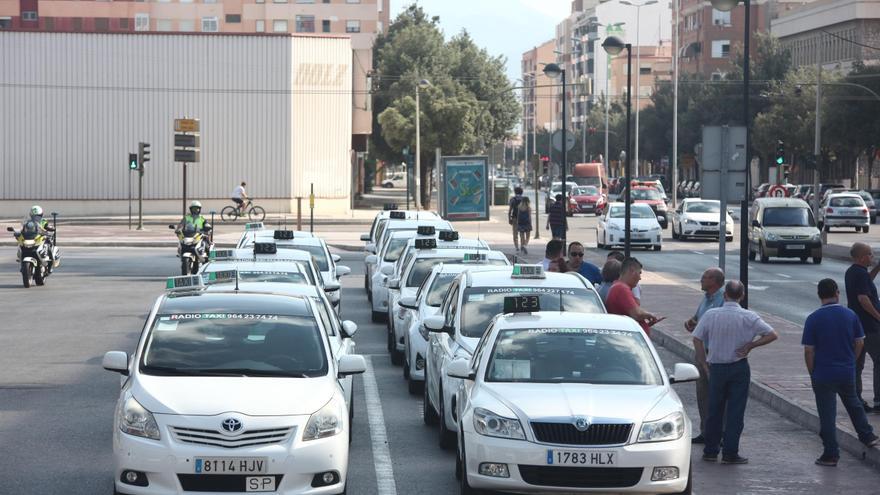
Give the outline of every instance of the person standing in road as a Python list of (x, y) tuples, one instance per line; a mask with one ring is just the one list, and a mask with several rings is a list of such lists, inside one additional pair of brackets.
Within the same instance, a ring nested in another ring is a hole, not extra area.
[(606, 303), (608, 293), (613, 285), (618, 279), (620, 275), (621, 262), (615, 259), (611, 258), (606, 261), (606, 262), (602, 269), (602, 282), (598, 288), (598, 293), (604, 303)]
[(744, 285), (739, 281), (733, 280), (726, 283), (724, 291), (724, 303), (722, 307), (707, 311), (700, 319), (693, 333), (693, 341), (697, 364), (709, 378), (709, 409), (705, 427), (705, 443), (703, 460), (713, 462), (717, 460), (723, 435), (722, 464), (746, 464), (748, 459), (739, 455), (739, 442), (744, 426), (744, 418), (750, 382), (750, 369), (747, 358), (752, 349), (768, 344), (778, 338), (776, 332), (754, 312), (741, 307), (739, 303), (744, 295)]
[[(867, 243), (857, 242), (852, 245), (850, 252), (853, 263), (847, 270), (845, 274), (845, 288), (847, 295), (847, 306), (859, 317), (865, 336), (864, 346), (856, 361), (856, 392), (865, 410), (869, 412), (873, 410), (880, 412), (880, 302), (874, 280), (880, 270), (880, 262), (870, 269), (874, 256), (871, 248)], [(867, 353), (873, 361), (873, 378), (874, 404), (873, 409), (862, 397), (862, 375)]]
[[(704, 271), (701, 278), (701, 288), (705, 294), (693, 317), (685, 322), (683, 327), (692, 334), (700, 319), (708, 310), (721, 307), (724, 302), (723, 289), (725, 281), (723, 271), (719, 268), (713, 267)], [(709, 391), (708, 376), (704, 371), (703, 367), (698, 366), (700, 376), (696, 383), (696, 394), (700, 419), (700, 434), (692, 439), (692, 443), (701, 444), (705, 442), (705, 426), (708, 415), (708, 403)]]
[(523, 198), (523, 189), (518, 186), (514, 188), (514, 196), (510, 198), (509, 203), (508, 218), (509, 224), (512, 228), (513, 241), (516, 252), (520, 252), (520, 233), (518, 224), (519, 210), (519, 206)]
[(837, 396), (839, 396), (851, 420), (860, 440), (868, 447), (875, 447), (880, 441), (867, 419), (866, 413), (856, 393), (855, 381), (856, 357), (864, 347), (864, 333), (858, 317), (853, 311), (840, 305), (838, 286), (834, 280), (826, 278), (818, 282), (818, 294), (822, 307), (810, 314), (806, 320), (802, 338), (806, 366), (810, 375), (820, 421), (820, 436), (825, 450), (815, 463), (824, 466), (837, 466), (840, 454), (836, 433)]
[(532, 211), (529, 198), (524, 196), (517, 207), (517, 216), (516, 225), (519, 236), (519, 241), (520, 245), (519, 250), (522, 254), (527, 255), (528, 253), (527, 248), (530, 238), (530, 234), (532, 230), (532, 220), (531, 222)]
[(621, 266), (619, 279), (611, 286), (606, 299), (606, 308), (609, 314), (628, 316), (637, 321), (647, 335), (650, 335), (650, 327), (665, 318), (657, 317), (641, 308), (639, 302), (634, 296), (632, 290), (640, 281), (642, 270), (642, 264), (635, 258), (630, 257), (624, 260)]
[(597, 266), (589, 262), (584, 260), (585, 250), (584, 246), (579, 242), (575, 241), (569, 244), (568, 251), (568, 267), (570, 271), (577, 272), (583, 276), (595, 286), (602, 282), (602, 276), (601, 272)]
[(563, 240), (566, 236), (568, 228), (566, 212), (564, 202), (564, 198), (562, 194), (557, 194), (555, 197), (555, 202), (549, 207), (546, 228), (551, 230), (552, 239)]

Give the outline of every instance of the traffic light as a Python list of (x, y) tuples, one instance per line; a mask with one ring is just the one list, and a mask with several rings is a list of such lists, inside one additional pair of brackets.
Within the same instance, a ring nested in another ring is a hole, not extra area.
[(138, 154), (134, 153), (129, 153), (128, 156), (128, 166), (130, 170), (137, 170), (138, 168)]
[(150, 161), (150, 143), (139, 142), (139, 149), (137, 158), (138, 160), (138, 169), (142, 171), (146, 162)]
[(776, 148), (775, 159), (777, 165), (782, 165), (785, 160), (785, 150), (783, 141), (779, 140), (778, 139)]

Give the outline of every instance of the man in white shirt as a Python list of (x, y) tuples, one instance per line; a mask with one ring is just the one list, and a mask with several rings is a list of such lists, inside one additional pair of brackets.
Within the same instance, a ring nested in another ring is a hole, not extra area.
[(243, 207), (244, 203), (248, 198), (245, 189), (246, 183), (241, 181), (241, 184), (235, 188), (232, 194), (232, 199), (238, 206), (239, 210)]

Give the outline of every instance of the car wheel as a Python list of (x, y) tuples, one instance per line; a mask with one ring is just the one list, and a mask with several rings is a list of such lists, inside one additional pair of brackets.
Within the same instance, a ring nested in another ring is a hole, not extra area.
[(726, 242), (732, 242), (733, 240), (733, 236), (726, 236)]
[(869, 228), (870, 227), (866, 226), (861, 230), (865, 233), (868, 233), (869, 232)]
[(654, 245), (653, 248), (654, 251), (661, 251), (662, 247), (662, 245)]
[(408, 382), (408, 391), (410, 395), (417, 395), (421, 390), (423, 386), (424, 382), (418, 381), (410, 378)]
[(672, 230), (671, 234), (673, 239), (675, 240), (679, 239), (680, 236), (679, 235), (675, 228), (675, 224), (673, 222), (672, 226)]
[(692, 495), (692, 487), (693, 473), (692, 462), (689, 469), (689, 473), (686, 486), (684, 490), (675, 494), (677, 495)]
[(751, 261), (755, 261), (756, 257), (756, 253), (749, 248), (748, 255), (748, 259)]
[(403, 353), (395, 348), (396, 346), (393, 341), (393, 335), (392, 337), (392, 348), (390, 351), (390, 360), (393, 365), (398, 366), (403, 363)]
[(445, 411), (445, 401), (443, 398), (443, 391), (441, 387), (438, 394), (439, 398), (440, 408), (438, 415), (439, 421), (438, 444), (442, 450), (449, 450), (455, 446), (455, 433), (450, 431), (446, 426)]
[(406, 357), (406, 353), (404, 353), (403, 366), (403, 376), (405, 380), (410, 380), (410, 363), (408, 359)]
[(802, 256), (801, 255), (800, 260), (802, 263), (806, 263), (808, 260), (808, 256)]
[(488, 495), (492, 492), (472, 488), (468, 482), (466, 468), (466, 453), (462, 447), (460, 459), (461, 466), (460, 489), (460, 495)]
[(813, 264), (821, 264), (822, 260), (822, 257), (820, 256), (818, 257), (813, 257)]
[(436, 412), (430, 402), (429, 398), (428, 375), (426, 368), (425, 379), (423, 386), (423, 421), (425, 425), (431, 426), (437, 424), (438, 417)]
[(759, 245), (760, 255), (760, 259), (761, 263), (769, 263), (769, 256), (766, 255), (764, 250), (763, 245)]
[(827, 233), (830, 233), (830, 227), (827, 225), (823, 225), (822, 230)]
[(600, 241), (598, 231), (597, 232), (596, 236), (597, 240), (597, 248), (602, 249), (606, 246)]

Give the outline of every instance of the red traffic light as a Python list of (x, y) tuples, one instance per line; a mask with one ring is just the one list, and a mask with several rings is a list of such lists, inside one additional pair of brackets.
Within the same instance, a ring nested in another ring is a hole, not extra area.
[(550, 160), (549, 156), (545, 155), (541, 155), (540, 160), (544, 162), (549, 162)]

